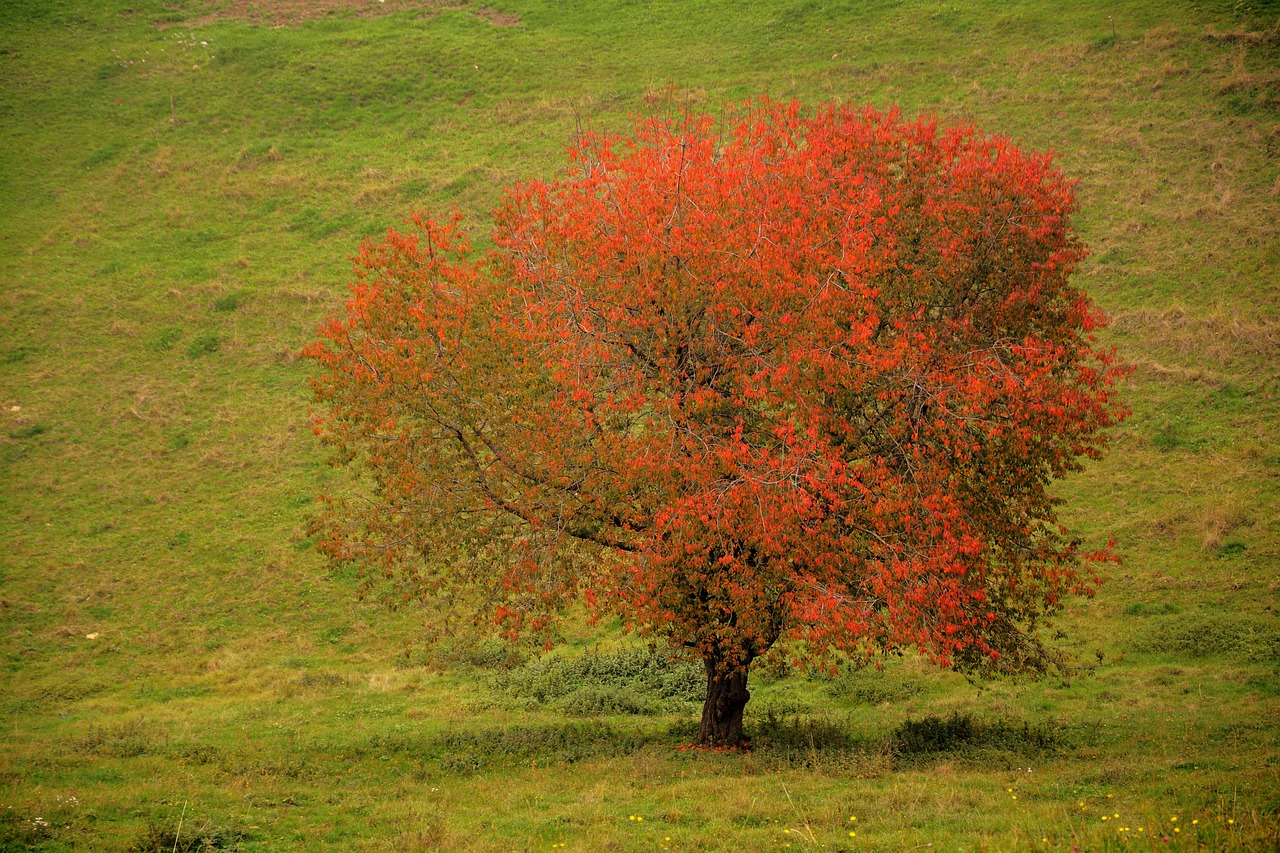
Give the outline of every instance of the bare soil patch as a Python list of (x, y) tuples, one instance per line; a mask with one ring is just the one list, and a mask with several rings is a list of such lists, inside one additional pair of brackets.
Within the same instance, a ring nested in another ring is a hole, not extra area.
[(520, 23), (520, 19), (518, 15), (511, 13), (502, 12), (488, 7), (476, 7), (471, 10), (473, 14), (480, 18), (488, 21), (495, 26), (514, 26)]

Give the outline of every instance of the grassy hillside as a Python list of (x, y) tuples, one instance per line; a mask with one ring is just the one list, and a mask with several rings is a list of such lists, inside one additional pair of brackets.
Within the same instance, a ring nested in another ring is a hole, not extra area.
[[(1280, 6), (1273, 2), (995, 2), (639, 0), (446, 2), (442, 0), (8, 0), (0, 5), (0, 774), (0, 850), (177, 850), (848, 849), (1273, 849), (1280, 842), (1280, 158)], [(328, 573), (305, 533), (312, 496), (336, 478), (308, 430), (308, 366), (294, 355), (342, 300), (353, 248), (421, 205), (482, 215), (507, 182), (554, 171), (577, 124), (622, 129), (649, 93), (673, 82), (710, 109), (761, 92), (813, 102), (838, 98), (969, 120), (1046, 151), (1081, 182), (1079, 228), (1094, 250), (1081, 278), (1114, 321), (1106, 336), (1137, 369), (1125, 392), (1135, 414), (1117, 431), (1110, 456), (1061, 486), (1067, 523), (1094, 542), (1114, 533), (1122, 559), (1098, 598), (1072, 605), (1059, 623), (1079, 657), (1072, 679), (974, 686), (908, 657), (834, 679), (758, 672), (747, 714), (759, 748), (748, 756), (683, 752), (698, 698), (683, 665), (635, 648), (612, 628), (568, 636), (563, 651), (541, 660), (493, 645), (423, 647), (426, 613), (357, 601), (355, 578)]]

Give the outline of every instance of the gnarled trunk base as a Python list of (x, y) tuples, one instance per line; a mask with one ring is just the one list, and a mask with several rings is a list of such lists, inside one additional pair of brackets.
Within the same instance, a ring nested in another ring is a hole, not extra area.
[(748, 671), (744, 668), (725, 673), (721, 671), (717, 661), (705, 660), (708, 683), (698, 738), (699, 745), (736, 747), (743, 746), (743, 711), (751, 696), (747, 687)]

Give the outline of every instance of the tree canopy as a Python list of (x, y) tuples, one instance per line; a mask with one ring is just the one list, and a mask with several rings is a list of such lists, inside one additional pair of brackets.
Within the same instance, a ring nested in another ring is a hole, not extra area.
[(686, 112), (644, 117), (629, 135), (583, 134), (559, 177), (512, 186), (494, 213), (493, 251), (471, 253), (460, 218), (413, 214), (409, 228), (363, 244), (345, 312), (327, 322), (306, 352), (318, 362), (316, 431), (369, 476), (365, 495), (328, 501), (320, 522), (326, 554), (361, 566), (405, 596), (439, 608), (463, 601), (510, 633), (551, 634), (556, 615), (577, 600), (703, 659), (709, 680), (700, 741), (738, 743), (750, 663), (783, 639), (796, 658), (819, 663), (913, 646), (941, 665), (982, 673), (1039, 670), (1053, 663), (1037, 628), (1070, 594), (1091, 594), (1109, 549), (1086, 550), (1058, 524), (1051, 484), (1102, 451), (1106, 429), (1125, 415), (1114, 388), (1122, 370), (1092, 336), (1104, 319), (1070, 277), (1086, 251), (1071, 229), (1074, 187), (1044, 155), (1024, 153), (1002, 136), (833, 103), (812, 111), (761, 98), (720, 119)]

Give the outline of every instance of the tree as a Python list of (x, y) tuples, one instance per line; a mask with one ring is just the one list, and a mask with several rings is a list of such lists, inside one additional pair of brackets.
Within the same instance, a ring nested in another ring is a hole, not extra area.
[(362, 246), (345, 313), (328, 321), (305, 353), (319, 362), (317, 432), (369, 476), (367, 496), (329, 499), (319, 522), (328, 556), (356, 563), (404, 597), (444, 608), (467, 603), (509, 633), (550, 636), (557, 613), (576, 600), (702, 658), (708, 682), (699, 743), (739, 744), (750, 663), (783, 639), (798, 662), (821, 665), (913, 646), (942, 666), (978, 673), (1040, 671), (1056, 662), (1037, 630), (1070, 594), (1091, 594), (1110, 547), (1087, 552), (1057, 524), (1050, 484), (1101, 451), (1107, 429), (1125, 415), (1113, 388), (1122, 371), (1091, 334), (1104, 320), (1069, 276), (1086, 251), (1070, 230), (1074, 188), (1043, 156), (1022, 153), (1004, 137), (834, 103), (811, 112), (763, 99), (740, 107), (728, 123), (689, 113), (644, 118), (629, 136), (583, 135), (560, 178), (512, 186), (495, 212), (494, 249), (475, 258), (459, 223), (415, 214), (411, 229)]

